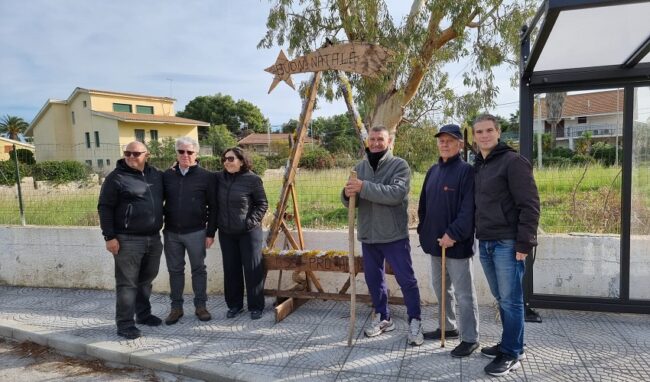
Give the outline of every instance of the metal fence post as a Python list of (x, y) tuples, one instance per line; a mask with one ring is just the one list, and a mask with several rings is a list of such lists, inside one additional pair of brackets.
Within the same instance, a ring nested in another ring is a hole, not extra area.
[(13, 148), (15, 164), (16, 172), (15, 171), (16, 177), (17, 192), (18, 194), (21, 223), (25, 227), (26, 223), (24, 212), (24, 208), (22, 196), (21, 183), (21, 179), (19, 170), (19, 166), (18, 162), (16, 144), (12, 144)]

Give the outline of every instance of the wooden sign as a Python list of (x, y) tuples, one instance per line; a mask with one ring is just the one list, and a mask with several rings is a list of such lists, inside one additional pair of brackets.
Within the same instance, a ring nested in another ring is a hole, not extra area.
[(280, 81), (285, 81), (290, 87), (296, 89), (291, 79), (291, 74), (309, 72), (316, 72), (328, 70), (339, 70), (356, 73), (370, 77), (377, 77), (381, 72), (385, 71), (394, 54), (392, 51), (378, 45), (358, 42), (353, 42), (336, 45), (331, 45), (317, 50), (304, 56), (289, 61), (283, 51), (281, 50), (275, 63), (264, 70), (275, 75), (268, 92), (272, 91)]

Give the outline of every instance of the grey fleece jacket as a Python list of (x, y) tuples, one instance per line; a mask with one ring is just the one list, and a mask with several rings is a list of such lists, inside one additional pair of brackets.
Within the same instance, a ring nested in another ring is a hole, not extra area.
[[(394, 242), (408, 237), (408, 197), (410, 186), (410, 169), (406, 161), (401, 158), (393, 156), (389, 150), (380, 160), (375, 172), (366, 158), (355, 166), (358, 178), (364, 182), (360, 193), (357, 197), (357, 237), (359, 241), (369, 244), (376, 244)], [(341, 196), (343, 204), (348, 207), (350, 202), (342, 191)]]

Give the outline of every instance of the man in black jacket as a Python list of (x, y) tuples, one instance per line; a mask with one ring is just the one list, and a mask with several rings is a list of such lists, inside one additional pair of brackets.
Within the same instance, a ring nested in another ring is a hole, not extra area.
[(146, 146), (142, 143), (135, 141), (128, 144), (124, 152), (124, 159), (117, 160), (116, 167), (106, 178), (101, 188), (98, 206), (101, 227), (106, 243), (106, 249), (114, 255), (116, 286), (116, 314), (117, 334), (128, 339), (139, 338), (141, 334), (135, 323), (151, 326), (161, 325), (161, 320), (152, 314), (150, 300), (152, 282), (158, 273), (162, 247), (159, 231), (162, 227), (163, 205), (163, 185), (162, 172), (146, 163), (148, 155)]
[(185, 282), (185, 252), (187, 252), (191, 267), (192, 286), (194, 294), (195, 315), (202, 321), (208, 321), (212, 317), (206, 307), (207, 297), (207, 273), (205, 264), (206, 250), (213, 245), (216, 228), (216, 178), (213, 173), (200, 167), (197, 160), (200, 145), (191, 137), (182, 137), (176, 140), (177, 163), (173, 168), (166, 170), (163, 176), (165, 201), (164, 212), (165, 219), (164, 240), (164, 247), (167, 266), (169, 272), (170, 284), (171, 312), (165, 320), (166, 325), (175, 324), (183, 315), (183, 293)]
[(480, 116), (474, 121), (473, 130), (475, 141), (479, 149), (475, 165), (475, 213), (476, 235), (479, 240), (480, 260), (491, 291), (498, 303), (502, 325), (502, 336), (499, 344), (481, 349), (482, 354), (494, 360), (484, 368), (487, 373), (494, 376), (502, 376), (520, 367), (520, 361), (524, 356), (524, 305), (522, 281), (525, 270), (525, 258), (537, 244), (537, 233), (540, 211), (540, 202), (530, 162), (507, 145), (499, 141), (500, 131), (497, 119), (493, 115), (485, 114)]
[[(436, 135), (440, 158), (437, 164), (431, 167), (426, 175), (420, 197), (418, 212), (419, 217), (418, 234), (423, 251), (432, 255), (431, 259), (432, 285), (437, 297), (441, 301), (442, 292), (446, 295), (445, 338), (458, 338), (460, 333), (461, 343), (450, 352), (453, 357), (467, 357), (478, 348), (479, 336), (478, 324), (479, 320), (478, 306), (473, 279), (474, 231), (474, 171), (472, 166), (461, 159), (460, 152), (463, 145), (463, 137), (459, 126), (451, 124), (442, 127)], [(441, 257), (443, 247), (446, 251), (446, 283), (443, 291), (441, 283), (442, 274)], [(441, 339), (441, 330), (424, 333), (424, 339)], [(456, 320), (456, 299), (458, 299), (461, 313), (459, 326)]]

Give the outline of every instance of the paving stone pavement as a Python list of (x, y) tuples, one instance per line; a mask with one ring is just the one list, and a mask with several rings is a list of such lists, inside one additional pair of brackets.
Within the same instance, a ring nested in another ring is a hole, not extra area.
[[(393, 306), (392, 315), (396, 323), (396, 330), (374, 338), (364, 338), (362, 329), (370, 320), (371, 307), (358, 303), (353, 347), (347, 347), (349, 308), (347, 303), (315, 300), (307, 303), (280, 323), (274, 323), (271, 298), (261, 320), (252, 321), (247, 313), (228, 320), (223, 296), (209, 296), (208, 308), (214, 316), (210, 322), (200, 322), (194, 315), (190, 297), (186, 298), (185, 315), (175, 326), (141, 327), (144, 336), (135, 340), (124, 340), (116, 335), (114, 323), (114, 292), (72, 289), (28, 288), (0, 286), (0, 336), (47, 345), (66, 353), (90, 355), (107, 361), (141, 366), (207, 380), (362, 381), (471, 381), (492, 380), (482, 370), (489, 360), (477, 352), (468, 358), (456, 359), (448, 355), (459, 340), (448, 340), (445, 348), (440, 348), (440, 341), (426, 341), (423, 346), (413, 347), (406, 344), (408, 326), (405, 307)], [(650, 321), (648, 316), (640, 315), (552, 310), (539, 310), (544, 323), (526, 325), (527, 358), (520, 369), (503, 378), (504, 381), (650, 381)], [(500, 324), (496, 321), (494, 307), (480, 306), (480, 331), (482, 345), (493, 345), (500, 338)], [(164, 319), (169, 310), (168, 296), (152, 295), (153, 313)], [(432, 330), (436, 306), (424, 306), (423, 313), (425, 330)]]

